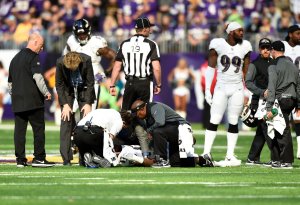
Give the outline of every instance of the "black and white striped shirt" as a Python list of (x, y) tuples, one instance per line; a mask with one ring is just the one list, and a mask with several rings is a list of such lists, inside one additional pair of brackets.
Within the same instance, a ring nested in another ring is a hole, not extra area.
[(152, 80), (153, 72), (151, 62), (155, 60), (160, 60), (160, 55), (158, 45), (153, 41), (140, 34), (138, 34), (122, 42), (116, 56), (116, 61), (121, 61), (123, 64), (123, 68), (126, 76), (141, 77), (139, 78), (150, 77)]

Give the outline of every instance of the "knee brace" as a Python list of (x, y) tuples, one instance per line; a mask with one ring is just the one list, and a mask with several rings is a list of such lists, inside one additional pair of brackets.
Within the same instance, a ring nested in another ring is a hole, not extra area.
[(238, 124), (235, 125), (229, 124), (228, 131), (230, 133), (238, 133)]
[(207, 127), (207, 130), (213, 131), (217, 131), (218, 125), (216, 124), (209, 123)]

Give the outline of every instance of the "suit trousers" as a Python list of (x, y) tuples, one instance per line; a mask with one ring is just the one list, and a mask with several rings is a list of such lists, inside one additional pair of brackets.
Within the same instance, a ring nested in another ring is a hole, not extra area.
[(26, 135), (28, 122), (31, 124), (33, 132), (34, 142), (34, 152), (33, 154), (36, 160), (44, 160), (46, 156), (45, 149), (45, 129), (44, 112), (44, 108), (39, 108), (33, 110), (22, 112), (18, 112), (14, 113), (15, 117), (14, 141), (15, 147), (15, 154), (17, 162), (25, 162), (27, 161), (25, 153)]
[[(60, 131), (60, 153), (64, 162), (70, 162), (72, 159), (73, 161), (73, 154), (71, 148), (71, 136), (74, 129), (76, 125), (75, 117), (75, 113), (74, 113), (70, 115), (70, 121), (65, 121), (61, 120)], [(83, 106), (83, 104), (82, 102), (78, 102), (79, 106), (79, 110), (81, 110)], [(80, 114), (80, 118), (81, 120), (83, 116), (81, 112)], [(61, 111), (63, 108), (64, 107), (61, 107)], [(73, 107), (71, 106), (70, 106), (71, 108)]]

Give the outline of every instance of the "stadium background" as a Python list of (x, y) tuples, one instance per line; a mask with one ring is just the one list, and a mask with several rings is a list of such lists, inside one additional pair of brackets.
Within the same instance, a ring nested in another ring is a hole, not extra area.
[[(167, 75), (175, 66), (179, 58), (184, 57), (188, 62), (190, 68), (194, 70), (196, 75), (199, 75), (199, 70), (206, 57), (208, 44), (213, 37), (224, 37), (224, 26), (226, 22), (233, 21), (241, 22), (245, 29), (245, 38), (251, 42), (253, 49), (257, 52), (257, 41), (263, 37), (268, 37), (273, 40), (285, 38), (288, 26), (299, 23), (299, 1), (257, 0), (248, 1), (244, 0), (140, 0), (49, 0), (15, 0), (11, 1), (3, 0), (0, 4), (0, 61), (4, 62), (4, 68), (8, 69), (9, 63), (15, 52), (25, 46), (27, 38), (30, 32), (39, 31), (45, 37), (45, 47), (41, 55), (43, 73), (55, 65), (56, 60), (61, 54), (67, 39), (71, 32), (74, 19), (85, 17), (91, 22), (94, 34), (99, 34), (107, 40), (110, 47), (117, 51), (120, 42), (134, 34), (134, 20), (139, 16), (146, 16), (156, 25), (150, 38), (156, 41), (160, 47), (163, 84), (162, 93), (154, 99), (163, 102), (173, 107), (171, 87), (167, 84)], [(202, 122), (202, 112), (197, 106), (194, 88), (191, 89), (191, 99), (188, 105), (188, 111), (187, 119), (192, 122)], [(13, 117), (11, 112), (9, 95), (6, 95), (5, 104), (4, 119), (9, 119)], [(46, 110), (46, 118), (51, 120), (53, 114), (49, 112), (50, 102)], [(106, 67), (105, 59), (101, 63)], [(252, 58), (258, 55), (254, 52)]]

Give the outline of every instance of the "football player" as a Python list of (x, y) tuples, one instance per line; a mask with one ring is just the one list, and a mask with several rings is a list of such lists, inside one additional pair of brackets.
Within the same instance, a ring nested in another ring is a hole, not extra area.
[[(68, 38), (66, 47), (63, 52), (65, 54), (70, 51), (74, 51), (85, 54), (90, 56), (92, 60), (92, 64), (95, 77), (95, 88), (96, 96), (99, 96), (100, 92), (100, 86), (99, 84), (102, 78), (105, 77), (104, 71), (100, 63), (102, 57), (106, 58), (110, 61), (109, 68), (106, 69), (107, 72), (111, 72), (116, 54), (115, 51), (108, 47), (106, 40), (100, 36), (96, 35), (91, 35), (91, 27), (88, 21), (84, 19), (79, 19), (74, 22), (73, 27), (73, 34)], [(99, 97), (97, 97), (97, 101), (92, 105), (92, 110), (96, 109), (97, 102)], [(74, 107), (73, 111), (78, 108)]]
[[(206, 74), (206, 82), (205, 99), (211, 106), (211, 115), (210, 122), (205, 133), (204, 153), (201, 156), (205, 159), (212, 159), (210, 154), (214, 140), (216, 136), (218, 126), (222, 119), (226, 109), (229, 111), (227, 115), (229, 124), (227, 135), (227, 152), (225, 160), (215, 163), (215, 166), (239, 166), (242, 160), (238, 160), (234, 154), (236, 144), (238, 137), (238, 120), (243, 108), (244, 102), (244, 93), (243, 76), (247, 71), (250, 60), (250, 54), (252, 50), (252, 47), (249, 41), (243, 39), (244, 30), (241, 25), (235, 22), (230, 22), (226, 28), (227, 35), (227, 39), (221, 38), (216, 38), (211, 41), (209, 47), (209, 51), (208, 68)], [(214, 95), (212, 96), (210, 89), (215, 70), (217, 68), (217, 82), (214, 91)]]
[[(288, 28), (288, 34), (283, 42), (285, 47), (285, 50), (284, 55), (287, 57), (300, 69), (300, 26), (298, 25), (293, 25)], [(296, 112), (292, 111), (293, 117), (292, 115), (295, 125), (295, 132), (296, 132), (298, 148), (297, 149), (297, 158), (300, 159), (300, 117), (298, 117), (296, 116)]]

